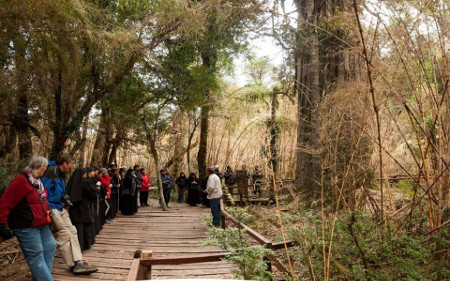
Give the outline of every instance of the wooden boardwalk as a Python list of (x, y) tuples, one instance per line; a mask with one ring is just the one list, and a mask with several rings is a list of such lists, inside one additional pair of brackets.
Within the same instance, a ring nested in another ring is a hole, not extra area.
[[(125, 280), (129, 272), (135, 250), (152, 250), (155, 257), (178, 255), (189, 255), (213, 253), (221, 253), (220, 249), (200, 245), (205, 240), (208, 227), (201, 216), (210, 213), (209, 208), (195, 207), (190, 207), (185, 204), (170, 203), (170, 212), (164, 212), (159, 208), (156, 200), (150, 200), (150, 207), (140, 208), (138, 213), (133, 216), (123, 216), (119, 215), (114, 224), (105, 225), (103, 229), (96, 238), (96, 242), (91, 249), (83, 252), (83, 259), (94, 265), (99, 267), (99, 272), (86, 276), (75, 276), (66, 268), (58, 251), (53, 268), (53, 280)], [(156, 265), (152, 267), (152, 279), (211, 278), (232, 279), (233, 277), (230, 271), (233, 266), (224, 262), (211, 262), (207, 263), (176, 265)]]

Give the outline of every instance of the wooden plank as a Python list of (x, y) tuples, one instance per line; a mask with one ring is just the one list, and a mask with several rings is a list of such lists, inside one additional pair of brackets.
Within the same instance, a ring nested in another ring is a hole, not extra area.
[(225, 211), (222, 211), (222, 215), (226, 217), (226, 219), (231, 220), (232, 222), (246, 230), (246, 233), (256, 240), (257, 241), (264, 245), (268, 247), (272, 244), (271, 240), (268, 239), (263, 236), (246, 225), (235, 220), (230, 214)]
[(289, 272), (281, 263), (275, 256), (271, 254), (267, 254), (266, 257), (281, 273), (284, 273), (289, 274)]
[[(284, 243), (282, 242), (278, 242), (276, 243), (272, 243), (269, 248), (273, 250), (285, 249), (284, 248)], [(289, 248), (294, 246), (294, 245), (293, 241), (286, 241), (286, 246)]]
[(172, 264), (174, 265), (179, 264), (200, 263), (204, 262), (221, 261), (225, 257), (231, 253), (229, 252), (225, 252), (221, 253), (216, 253), (203, 255), (181, 256), (156, 257), (154, 257), (141, 261), (143, 265), (147, 266), (158, 265), (163, 265)]
[(139, 257), (135, 257), (132, 262), (130, 270), (126, 280), (129, 281), (135, 281), (138, 279), (140, 266), (140, 255)]

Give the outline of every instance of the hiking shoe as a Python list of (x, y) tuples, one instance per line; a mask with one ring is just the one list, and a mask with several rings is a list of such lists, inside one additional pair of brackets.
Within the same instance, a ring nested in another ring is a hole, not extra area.
[(76, 275), (86, 275), (97, 272), (98, 270), (98, 268), (97, 267), (88, 265), (85, 261), (82, 265), (76, 265), (73, 267), (72, 272)]

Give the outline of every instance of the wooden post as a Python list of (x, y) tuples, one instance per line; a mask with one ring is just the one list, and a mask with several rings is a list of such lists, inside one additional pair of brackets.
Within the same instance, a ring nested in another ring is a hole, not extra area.
[(244, 206), (249, 202), (243, 202), (245, 201), (243, 200), (248, 201), (248, 182), (247, 171), (243, 170), (237, 170), (236, 173), (237, 186), (239, 194), (240, 200), (240, 206)]
[(222, 229), (226, 229), (226, 218), (223, 213), (222, 211), (221, 214), (221, 225)]
[(128, 276), (126, 280), (129, 281), (135, 281), (139, 279), (139, 274), (140, 262), (142, 251), (140, 250), (136, 250), (134, 254), (133, 259), (130, 270)]
[[(267, 266), (267, 270), (272, 273), (272, 264), (270, 260), (266, 257), (265, 257), (262, 259), (266, 262)], [(272, 278), (271, 277), (270, 281), (274, 280)]]
[[(148, 260), (152, 258), (152, 251), (150, 250), (144, 250), (146, 251), (142, 251), (141, 260), (141, 261)], [(145, 272), (143, 280), (144, 279), (153, 279), (151, 278), (152, 272), (152, 266), (150, 265), (146, 266), (144, 266), (145, 268)]]

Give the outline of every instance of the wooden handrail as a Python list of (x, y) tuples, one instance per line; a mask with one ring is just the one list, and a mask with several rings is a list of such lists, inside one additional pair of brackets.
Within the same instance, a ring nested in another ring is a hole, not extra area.
[(246, 233), (256, 240), (257, 241), (265, 245), (265, 246), (270, 248), (271, 244), (272, 246), (272, 241), (266, 238), (243, 223), (239, 222), (227, 212), (226, 211), (222, 211), (222, 217), (223, 215), (225, 220), (228, 219), (232, 221), (235, 224), (246, 230)]

